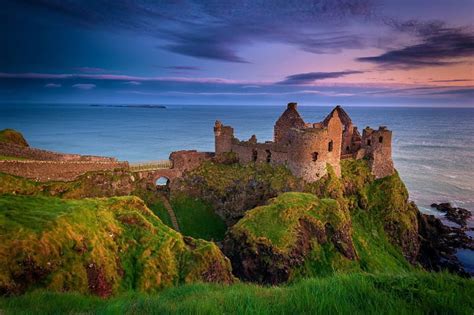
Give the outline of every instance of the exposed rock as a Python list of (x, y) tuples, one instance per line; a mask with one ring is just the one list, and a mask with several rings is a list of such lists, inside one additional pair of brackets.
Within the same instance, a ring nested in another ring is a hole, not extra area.
[(338, 204), (335, 200), (327, 199), (320, 200), (314, 195), (302, 193), (285, 193), (272, 200), (269, 205), (256, 208), (246, 213), (244, 217), (230, 229), (224, 241), (223, 250), (230, 259), (232, 263), (234, 274), (243, 279), (260, 283), (276, 284), (288, 281), (292, 276), (296, 268), (304, 263), (315, 246), (330, 243), (334, 251), (349, 260), (358, 259), (352, 240), (352, 230), (349, 216)]
[(467, 220), (471, 218), (472, 214), (469, 210), (462, 208), (458, 207), (454, 207), (449, 203), (442, 203), (438, 204), (434, 203), (430, 206), (440, 211), (446, 213), (446, 218), (451, 221), (458, 224), (463, 227), (467, 227)]
[(474, 250), (474, 243), (473, 239), (466, 235), (463, 229), (453, 227), (449, 227), (443, 224), (441, 220), (432, 215), (422, 214), (418, 212), (418, 220), (420, 243), (420, 250), (417, 258), (424, 268), (429, 270), (440, 271), (446, 269), (464, 276), (468, 276), (468, 274), (462, 266), (455, 254), (458, 249), (462, 248)]
[(29, 144), (20, 132), (13, 129), (2, 129), (4, 130), (0, 130), (0, 142), (5, 143), (17, 145), (23, 147), (29, 147)]

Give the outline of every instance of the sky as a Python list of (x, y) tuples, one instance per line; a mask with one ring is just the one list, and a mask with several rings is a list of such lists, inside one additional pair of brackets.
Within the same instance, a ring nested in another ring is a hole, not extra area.
[(2, 0), (0, 4), (0, 102), (84, 103), (105, 104), (235, 104), (256, 105), (265, 104), (280, 105), (292, 101), (305, 105), (432, 106), (474, 107), (474, 0), (238, 0), (177, 0), (173, 1), (151, 0), (80, 1), (74, 0)]

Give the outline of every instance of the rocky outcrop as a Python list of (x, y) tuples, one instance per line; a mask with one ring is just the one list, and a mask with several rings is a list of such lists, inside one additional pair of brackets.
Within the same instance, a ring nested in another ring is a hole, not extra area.
[(228, 225), (232, 225), (244, 216), (245, 212), (253, 208), (264, 204), (271, 198), (275, 197), (284, 192), (291, 191), (297, 191), (302, 189), (302, 182), (294, 177), (287, 169), (281, 166), (273, 166), (268, 164), (260, 163), (253, 165), (242, 165), (235, 163), (229, 163), (223, 164), (215, 162), (205, 162), (195, 169), (184, 174), (182, 178), (174, 182), (171, 187), (171, 194), (176, 193), (183, 193), (189, 196), (199, 198), (211, 204), (218, 215), (222, 217)]
[(235, 275), (245, 280), (269, 284), (276, 284), (288, 281), (293, 275), (296, 269), (308, 260), (311, 252), (317, 247), (327, 244), (336, 252), (348, 260), (356, 260), (357, 256), (352, 240), (352, 229), (349, 215), (333, 199), (320, 199), (311, 194), (301, 193), (285, 193), (270, 201), (268, 205), (259, 207), (247, 212), (244, 217), (230, 229), (224, 241), (223, 251), (230, 258)]
[(467, 225), (467, 221), (472, 217), (472, 213), (468, 210), (463, 208), (458, 207), (454, 207), (449, 203), (442, 203), (438, 204), (434, 203), (430, 206), (440, 211), (446, 213), (446, 218), (451, 221), (458, 224), (462, 227), (466, 227)]
[(425, 269), (436, 271), (447, 270), (465, 276), (469, 276), (456, 256), (456, 251), (461, 248), (474, 250), (474, 240), (465, 234), (465, 229), (453, 227), (449, 227), (442, 223), (442, 221), (434, 216), (418, 213), (418, 220), (420, 243), (420, 250), (417, 259)]
[(30, 146), (28, 143), (21, 133), (13, 129), (2, 129), (4, 130), (0, 130), (0, 143), (5, 144), (10, 144), (25, 148)]

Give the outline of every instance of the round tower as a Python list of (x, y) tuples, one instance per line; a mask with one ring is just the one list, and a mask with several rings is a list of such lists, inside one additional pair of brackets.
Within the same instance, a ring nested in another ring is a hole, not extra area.
[(294, 175), (303, 179), (308, 182), (313, 182), (324, 176), (327, 172), (326, 166), (328, 151), (328, 145), (326, 142), (326, 138), (327, 131), (322, 128), (304, 128), (302, 129), (291, 129), (289, 134), (290, 142), (288, 156), (288, 167)]

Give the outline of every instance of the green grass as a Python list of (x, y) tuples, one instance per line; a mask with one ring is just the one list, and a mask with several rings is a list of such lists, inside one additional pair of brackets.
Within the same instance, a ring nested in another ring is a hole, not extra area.
[(313, 194), (289, 192), (283, 194), (276, 198), (271, 200), (269, 204), (264, 206), (258, 207), (247, 212), (245, 216), (232, 229), (234, 233), (250, 233), (255, 238), (267, 238), (273, 245), (281, 250), (290, 250), (296, 241), (297, 235), (297, 227), (299, 224), (299, 220), (308, 215), (319, 221), (318, 225), (323, 227), (326, 223), (330, 222), (336, 228), (340, 226), (348, 218), (339, 207), (336, 201), (331, 199), (320, 199)]
[[(182, 235), (163, 224), (159, 218), (152, 213), (138, 197), (122, 197), (70, 200), (48, 197), (2, 195), (0, 199), (0, 293), (20, 293), (38, 287), (56, 291), (66, 291), (70, 290), (83, 293), (92, 293), (105, 296), (131, 290), (146, 292), (152, 292), (174, 285), (198, 281), (229, 282), (233, 281), (230, 271), (230, 264), (215, 244), (204, 240), (184, 239)], [(89, 278), (92, 266), (94, 269), (95, 278)]]
[(171, 204), (177, 218), (180, 229), (183, 234), (191, 237), (217, 241), (222, 240), (227, 228), (224, 222), (214, 211), (211, 205), (201, 200), (181, 195), (172, 197)]
[(0, 155), (0, 161), (5, 160), (26, 160), (26, 158), (20, 157), (8, 156)]
[(173, 228), (170, 216), (162, 201), (158, 199), (159, 200), (154, 200), (153, 203), (147, 203), (148, 208), (156, 215), (161, 219), (161, 221), (169, 227)]
[(247, 284), (239, 284), (228, 286), (199, 284), (187, 285), (168, 289), (152, 295), (133, 293), (124, 294), (107, 300), (75, 294), (43, 292), (39, 291), (16, 297), (0, 298), (0, 310), (6, 314), (69, 314), (73, 313), (102, 314), (472, 314), (474, 310), (474, 281), (446, 274), (433, 274), (422, 272), (414, 272), (400, 275), (389, 274), (371, 275), (358, 273), (321, 278), (307, 279), (288, 286), (274, 287), (265, 287)]
[(15, 144), (23, 146), (28, 146), (28, 144), (21, 133), (15, 130), (11, 129), (2, 129), (4, 130), (0, 130), (0, 142), (9, 143)]

